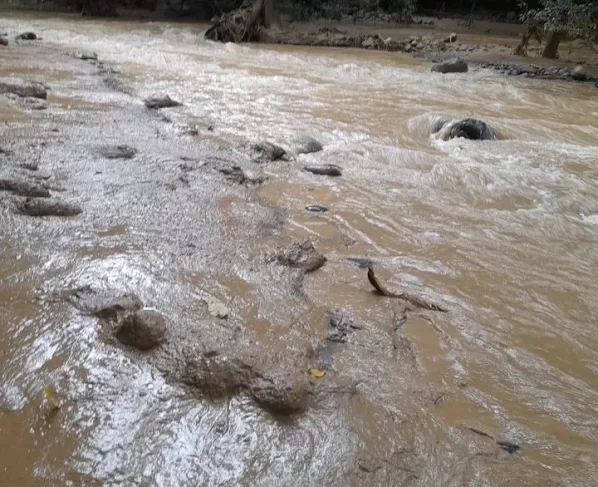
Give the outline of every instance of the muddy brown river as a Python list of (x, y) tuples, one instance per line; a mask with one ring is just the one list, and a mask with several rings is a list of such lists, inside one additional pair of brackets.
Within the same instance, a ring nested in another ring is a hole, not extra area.
[[(23, 171), (18, 164), (35, 162), (53, 194), (80, 203), (84, 213), (71, 218), (36, 218), (13, 213), (9, 196), (0, 193), (0, 486), (58, 486), (592, 486), (598, 477), (598, 93), (592, 85), (507, 78), (481, 69), (462, 75), (432, 75), (429, 64), (398, 53), (218, 44), (203, 41), (200, 25), (82, 20), (73, 16), (0, 15), (0, 33), (36, 32), (43, 40), (0, 49), (0, 77), (43, 82), (50, 87), (47, 110), (34, 111), (11, 99), (0, 99), (0, 146), (13, 154), (0, 154), (0, 170)], [(304, 345), (315, 351), (309, 364), (326, 372), (322, 378), (310, 378), (313, 388), (306, 412), (283, 417), (269, 414), (243, 393), (216, 399), (197, 394), (175, 379), (185, 347), (278, 357)], [(169, 324), (164, 351), (140, 353), (103, 341), (97, 321), (59, 298), (61, 292), (82, 286), (137, 293), (146, 305), (161, 311)], [(266, 164), (247, 163), (236, 147), (265, 139), (292, 149), (296, 137), (312, 136), (323, 144), (324, 151)], [(329, 259), (324, 267), (303, 277), (271, 261), (271, 252), (297, 238), (309, 238)], [(428, 133), (435, 120), (440, 117), (483, 119), (501, 134), (498, 141), (439, 140)], [(403, 321), (404, 301), (373, 294), (364, 270), (353, 258), (371, 260), (385, 285), (442, 305), (448, 313), (414, 310)], [(229, 159), (268, 179), (261, 185), (237, 185), (210, 168)], [(116, 83), (106, 83), (95, 65), (62, 54), (74, 50), (96, 51), (101, 62), (119, 72)], [(141, 100), (155, 93), (167, 93), (185, 105), (149, 115)], [(327, 312), (334, 309), (354, 323), (340, 342), (331, 343)], [(131, 160), (107, 160), (97, 153), (103, 145), (134, 146), (140, 153)], [(201, 302), (206, 293), (219, 298), (231, 310), (228, 319), (213, 318)], [(335, 163), (344, 169), (341, 177), (316, 176), (301, 170), (310, 163)], [(61, 409), (52, 412), (42, 390), (50, 385)], [(325, 205), (325, 213), (306, 212), (306, 205)], [(497, 441), (521, 447), (510, 454)]]

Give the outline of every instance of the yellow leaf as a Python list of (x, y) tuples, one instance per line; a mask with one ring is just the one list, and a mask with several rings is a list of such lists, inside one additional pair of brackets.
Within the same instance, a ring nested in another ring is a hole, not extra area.
[(207, 296), (202, 299), (207, 304), (209, 313), (213, 316), (219, 318), (228, 318), (229, 311), (225, 304), (220, 301), (212, 296)]
[(315, 368), (310, 368), (308, 371), (309, 375), (310, 375), (316, 378), (321, 378), (325, 375), (325, 371)]
[(45, 386), (43, 389), (45, 395), (47, 400), (51, 406), (53, 410), (60, 409), (60, 406), (52, 391), (50, 386)]

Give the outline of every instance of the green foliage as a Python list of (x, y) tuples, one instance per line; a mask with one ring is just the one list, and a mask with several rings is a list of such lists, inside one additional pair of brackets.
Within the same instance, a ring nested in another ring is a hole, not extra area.
[(587, 35), (598, 28), (598, 2), (595, 0), (541, 0), (541, 7), (537, 9), (527, 10), (525, 2), (521, 4), (524, 12), (521, 19), (528, 24), (541, 25), (546, 32), (560, 32), (572, 35)]

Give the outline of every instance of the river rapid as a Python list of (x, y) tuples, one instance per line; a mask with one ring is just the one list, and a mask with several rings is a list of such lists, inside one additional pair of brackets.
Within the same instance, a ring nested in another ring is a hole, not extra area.
[[(0, 16), (0, 31), (15, 34), (29, 29), (58, 51), (91, 50), (116, 71), (137, 98), (85, 89), (66, 67), (26, 69), (0, 50), (0, 76), (42, 80), (52, 87), (49, 101), (57, 105), (34, 120), (76, 132), (76, 125), (133, 104), (141, 110), (139, 99), (162, 91), (185, 105), (165, 112), (175, 127), (196, 126), (200, 135), (182, 135), (186, 146), (232, 147), (265, 139), (291, 148), (296, 137), (311, 136), (323, 143), (324, 151), (260, 167), (269, 179), (250, 196), (218, 196), (219, 187), (197, 185), (191, 194), (165, 197), (150, 219), (143, 214), (152, 178), (161, 178), (152, 165), (127, 181), (128, 191), (103, 191), (89, 211), (99, 217), (45, 224), (0, 212), (0, 485), (13, 486), (348, 486), (591, 486), (598, 477), (598, 94), (592, 85), (507, 78), (485, 70), (447, 76), (430, 73), (430, 64), (396, 53), (254, 45), (213, 44), (202, 40), (202, 25), (88, 20), (67, 16), (20, 14)], [(226, 328), (205, 316), (197, 294), (211, 283), (230, 304), (239, 330), (226, 329), (221, 336), (243, 332), (267, 351), (301, 339), (315, 346), (326, 333), (325, 311), (340, 308), (360, 324), (335, 351), (325, 375), (316, 386), (340, 378), (354, 385), (350, 393), (338, 393), (339, 385), (292, 420), (272, 417), (241, 395), (213, 403), (166, 379), (154, 365), (100, 341), (93, 319), (43, 297), (55, 289), (90, 284), (135, 291), (178, 325), (187, 341), (199, 313), (205, 326)], [(265, 265), (261, 249), (298, 237), (309, 237), (329, 259), (325, 267), (305, 277), (301, 299), (252, 270)], [(364, 273), (350, 258), (371, 259), (388, 286), (443, 304), (449, 313), (424, 312), (407, 320), (397, 337), (392, 325), (399, 301), (373, 294)], [(497, 141), (439, 140), (429, 132), (437, 117), (482, 119), (500, 133)], [(82, 192), (97, 191), (87, 169), (100, 172), (91, 160), (78, 166), (73, 159), (55, 174)], [(140, 149), (148, 147), (125, 122), (98, 131), (80, 146), (122, 139)], [(27, 113), (0, 104), (0, 146), (15, 134), (8, 127), (27, 127)], [(332, 163), (343, 167), (342, 178), (317, 177), (300, 169), (306, 163)], [(50, 383), (64, 406), (49, 419), (41, 390)], [(252, 227), (256, 204), (271, 208), (269, 232)], [(174, 138), (156, 148), (164, 157), (182, 152)], [(522, 448), (510, 455), (495, 440), (514, 442)], [(176, 250), (192, 241), (200, 249), (191, 256)], [(329, 208), (325, 214), (305, 211), (313, 203)], [(59, 167), (59, 149), (50, 158)], [(201, 208), (218, 200), (212, 211)]]

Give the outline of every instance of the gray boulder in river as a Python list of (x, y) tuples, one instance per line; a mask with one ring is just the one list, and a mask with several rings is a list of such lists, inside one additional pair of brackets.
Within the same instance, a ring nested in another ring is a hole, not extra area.
[(469, 118), (467, 119), (450, 121), (443, 119), (437, 121), (432, 127), (432, 133), (439, 134), (439, 139), (448, 140), (454, 138), (464, 138), (472, 140), (492, 140), (496, 139), (496, 132), (484, 122), (476, 119)]
[(437, 72), (445, 74), (448, 73), (463, 73), (468, 72), (468, 66), (466, 62), (461, 59), (454, 59), (447, 61), (443, 62), (433, 65), (431, 69), (432, 72)]

